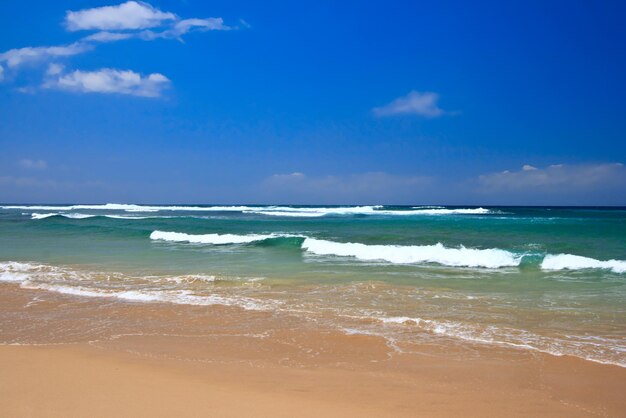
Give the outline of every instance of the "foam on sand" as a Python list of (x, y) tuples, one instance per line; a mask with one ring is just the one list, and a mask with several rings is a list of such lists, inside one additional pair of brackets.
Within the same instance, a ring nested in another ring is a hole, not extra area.
[[(105, 273), (107, 280), (103, 280), (103, 273), (76, 270), (63, 267), (50, 265), (9, 261), (0, 263), (0, 281), (15, 283), (24, 289), (40, 290), (82, 297), (107, 298), (138, 302), (152, 302), (202, 306), (217, 305), (235, 306), (250, 310), (264, 310), (276, 306), (276, 301), (264, 301), (238, 295), (196, 294), (188, 289), (172, 290), (169, 285), (162, 287), (163, 283), (171, 282), (179, 284), (191, 283), (199, 281), (210, 283), (225, 280), (257, 281), (261, 278), (242, 279), (238, 278), (225, 278), (208, 275), (158, 276), (147, 276), (133, 277), (118, 273)], [(118, 283), (117, 287), (111, 288), (109, 278), (113, 278), (113, 282)], [(145, 287), (148, 282), (151, 288)], [(118, 287), (121, 282), (123, 287)]]
[(169, 290), (124, 290), (118, 291), (101, 289), (79, 286), (68, 286), (59, 284), (37, 283), (26, 280), (21, 283), (20, 287), (33, 290), (43, 290), (70, 295), (76, 296), (100, 298), (112, 298), (126, 301), (139, 302), (146, 302), (167, 303), (183, 305), (209, 306), (214, 305), (237, 306), (247, 310), (262, 310), (267, 309), (268, 305), (248, 297), (227, 297), (216, 295), (195, 295), (191, 291), (185, 290), (167, 291)]

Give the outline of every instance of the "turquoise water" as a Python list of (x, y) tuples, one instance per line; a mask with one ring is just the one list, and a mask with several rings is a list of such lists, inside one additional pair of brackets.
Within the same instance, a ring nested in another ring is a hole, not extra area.
[(255, 206), (6, 205), (0, 208), (0, 279), (24, 287), (85, 297), (106, 297), (121, 303), (156, 302), (183, 304), (228, 304), (250, 309), (285, 311), (328, 323), (347, 332), (385, 334), (399, 348), (423, 341), (451, 340), (463, 344), (496, 344), (531, 350), (574, 355), (592, 360), (626, 366), (626, 208), (418, 207), (365, 206), (357, 207)]

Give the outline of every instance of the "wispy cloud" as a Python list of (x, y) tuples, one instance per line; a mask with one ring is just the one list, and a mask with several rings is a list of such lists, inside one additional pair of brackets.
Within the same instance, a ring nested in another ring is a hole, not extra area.
[(134, 37), (135, 35), (134, 33), (122, 32), (117, 32), (102, 31), (89, 35), (83, 38), (83, 41), (88, 42), (95, 42), (99, 43), (114, 42), (129, 39)]
[(120, 94), (147, 97), (157, 97), (161, 95), (162, 91), (170, 85), (170, 80), (162, 74), (154, 73), (144, 76), (130, 70), (121, 70), (106, 68), (95, 71), (84, 71), (76, 70), (70, 73), (61, 75), (47, 82), (44, 87), (84, 93)]
[(61, 57), (67, 57), (83, 53), (93, 49), (93, 45), (80, 41), (68, 45), (37, 47), (28, 47), (12, 49), (0, 54), (0, 62), (4, 62), (8, 68), (14, 68), (26, 63), (32, 62), (43, 61)]
[(43, 160), (23, 159), (19, 161), (18, 162), (19, 166), (25, 169), (34, 170), (42, 170), (47, 168), (47, 163)]
[(109, 6), (99, 7), (75, 11), (67, 11), (65, 18), (65, 25), (67, 29), (71, 31), (88, 30), (134, 30), (151, 28), (161, 26), (166, 22), (176, 20), (176, 16), (172, 13), (168, 12), (163, 12), (144, 2), (130, 1), (114, 6)]
[(262, 187), (267, 196), (275, 201), (280, 200), (287, 202), (314, 203), (342, 203), (349, 202), (372, 203), (393, 201), (398, 202), (405, 202), (412, 199), (432, 183), (432, 178), (424, 176), (408, 176), (396, 175), (380, 172), (359, 173), (345, 176), (309, 176), (300, 172), (295, 172), (288, 174), (275, 174), (264, 180)]
[(434, 118), (444, 115), (446, 112), (438, 106), (439, 94), (432, 92), (422, 92), (412, 91), (405, 96), (400, 97), (381, 107), (377, 107), (373, 109), (374, 115), (381, 117), (397, 115), (414, 115), (429, 118)]
[(565, 193), (569, 192), (590, 190), (599, 187), (611, 187), (621, 185), (626, 185), (626, 167), (620, 163), (604, 163), (600, 164), (583, 164), (571, 165), (561, 164), (551, 165), (545, 168), (539, 168), (528, 165), (524, 165), (520, 171), (506, 171), (481, 175), (478, 180), (481, 190), (485, 192), (519, 191), (524, 190), (540, 192)]

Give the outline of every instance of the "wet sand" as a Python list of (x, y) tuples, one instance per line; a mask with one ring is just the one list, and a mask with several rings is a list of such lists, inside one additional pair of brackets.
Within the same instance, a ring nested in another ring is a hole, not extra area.
[[(143, 303), (124, 304), (24, 290), (7, 285), (0, 288), (0, 332), (5, 342), (40, 338), (39, 345), (0, 345), (0, 416), (217, 416), (221, 417), (262, 416), (394, 417), (405, 416), (550, 416), (567, 417), (626, 415), (626, 369), (617, 366), (603, 365), (571, 357), (557, 357), (540, 353), (499, 347), (446, 345), (417, 347), (410, 353), (396, 352), (383, 338), (308, 327), (301, 329), (286, 318), (218, 306), (198, 308)], [(234, 324), (247, 323), (256, 334), (242, 333)], [(72, 334), (66, 331), (72, 323)]]

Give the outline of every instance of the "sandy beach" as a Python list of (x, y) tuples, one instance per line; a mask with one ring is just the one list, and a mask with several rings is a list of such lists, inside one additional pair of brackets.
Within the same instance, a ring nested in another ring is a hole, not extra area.
[[(619, 417), (625, 412), (626, 369), (573, 358), (510, 349), (473, 347), (463, 354), (453, 347), (422, 347), (419, 354), (395, 353), (381, 338), (313, 330), (305, 332), (283, 330), (281, 339), (273, 338), (256, 339), (246, 335), (194, 335), (182, 326), (177, 334), (134, 333), (90, 341), (33, 345), (5, 345), (0, 347), (0, 394), (2, 415), (14, 417), (41, 416), (62, 417), (95, 416), (217, 416), (221, 417), (264, 416), (396, 417), (401, 416), (600, 416)], [(37, 315), (42, 316), (82, 299), (54, 296), (2, 285), (2, 330), (6, 336), (17, 326), (25, 336), (34, 329), (40, 336), (45, 328), (51, 333), (68, 324), (57, 316), (56, 325), (16, 320), (9, 312), (27, 308), (27, 300), (42, 298)], [(116, 314), (131, 322), (133, 315), (142, 315), (147, 331), (150, 320), (147, 311), (160, 321), (182, 315), (193, 319), (189, 307), (129, 303), (126, 310), (116, 307)], [(255, 324), (258, 333), (277, 328), (277, 319), (261, 318), (255, 313), (215, 306), (206, 311), (206, 318), (220, 318), (220, 311)], [(104, 304), (96, 299), (87, 302), (90, 315), (109, 315)], [(74, 316), (71, 320), (78, 324), (87, 318)], [(205, 320), (201, 327), (209, 329), (213, 321)], [(314, 355), (306, 355), (312, 349), (318, 351)], [(288, 339), (297, 344), (283, 344)]]
[(622, 395), (625, 388), (625, 373), (615, 367), (583, 364), (579, 360), (545, 358), (522, 361), (484, 361), (461, 364), (428, 359), (421, 362), (419, 373), (344, 370), (335, 368), (306, 368), (271, 367), (257, 368), (247, 365), (192, 364), (170, 360), (144, 358), (137, 355), (114, 353), (83, 346), (61, 347), (5, 347), (0, 348), (0, 366), (3, 370), (0, 388), (3, 415), (15, 417), (40, 416), (58, 417), (99, 416), (209, 416), (230, 417), (253, 416), (305, 417), (324, 416), (337, 417), (390, 416), (550, 416), (554, 417), (621, 416), (626, 405)]

